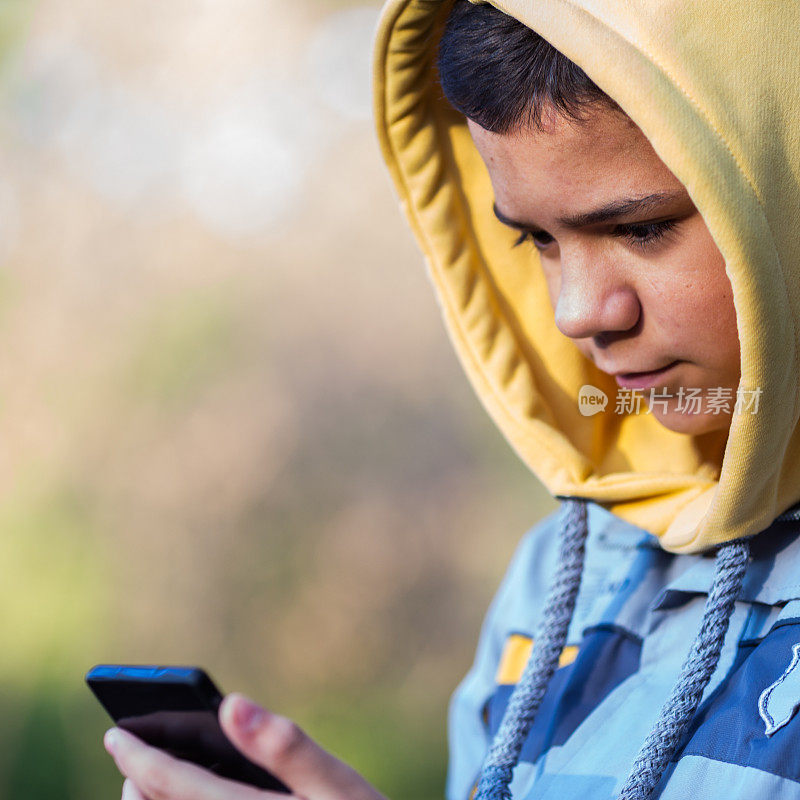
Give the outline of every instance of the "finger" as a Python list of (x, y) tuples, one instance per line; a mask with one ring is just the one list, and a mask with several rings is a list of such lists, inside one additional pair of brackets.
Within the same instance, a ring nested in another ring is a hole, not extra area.
[(128, 778), (145, 800), (291, 800), (288, 795), (262, 791), (251, 786), (223, 778), (195, 764), (175, 758), (162, 750), (149, 746), (125, 730), (114, 728), (107, 732), (104, 741), (106, 748), (113, 757), (120, 772)]
[(246, 756), (275, 775), (295, 793), (314, 800), (386, 800), (367, 781), (348, 765), (333, 756), (318, 745), (298, 726), (289, 719), (267, 711), (237, 692), (224, 697), (219, 712), (220, 724), (227, 737)]

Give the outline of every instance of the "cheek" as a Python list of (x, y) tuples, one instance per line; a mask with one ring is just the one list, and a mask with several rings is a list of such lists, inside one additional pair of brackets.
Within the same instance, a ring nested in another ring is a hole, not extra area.
[(691, 280), (682, 282), (685, 288), (673, 297), (672, 307), (676, 310), (675, 322), (680, 326), (681, 340), (704, 358), (706, 362), (726, 371), (738, 371), (739, 359), (739, 344), (737, 322), (732, 290), (721, 254), (708, 236), (710, 244), (698, 259), (699, 266), (692, 272)]
[(702, 294), (708, 299), (702, 305), (702, 312), (707, 315), (708, 325), (712, 334), (719, 337), (717, 344), (725, 351), (735, 350), (738, 356), (739, 345), (736, 314), (733, 298), (733, 290), (726, 272), (723, 258), (707, 231), (707, 250), (704, 261), (706, 265), (703, 281), (704, 290)]

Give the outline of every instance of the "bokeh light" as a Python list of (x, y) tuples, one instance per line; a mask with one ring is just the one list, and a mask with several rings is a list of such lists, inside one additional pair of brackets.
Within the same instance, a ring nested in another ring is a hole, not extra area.
[(379, 4), (269, 0), (37, 0), (0, 19), (5, 55), (0, 73), (0, 409), (4, 441), (0, 453), (0, 617), (6, 645), (0, 661), (0, 795), (30, 799), (114, 797), (122, 782), (100, 743), (109, 722), (81, 681), (94, 662), (200, 663), (228, 690), (245, 691), (301, 723), (321, 743), (355, 766), (392, 800), (441, 798), (446, 760), (445, 719), (448, 697), (469, 666), (486, 607), (520, 536), (554, 505), (481, 410), (450, 348), (419, 252), (402, 217), (379, 153), (369, 110), (370, 49)]

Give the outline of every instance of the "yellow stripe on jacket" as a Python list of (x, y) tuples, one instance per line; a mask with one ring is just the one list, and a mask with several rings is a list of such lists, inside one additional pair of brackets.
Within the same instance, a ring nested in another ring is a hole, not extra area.
[[(520, 634), (512, 634), (507, 637), (497, 670), (495, 682), (501, 685), (516, 684), (520, 679), (531, 654), (533, 643), (533, 638)], [(561, 653), (558, 666), (562, 667), (571, 664), (577, 656), (578, 646), (571, 645), (564, 647)]]

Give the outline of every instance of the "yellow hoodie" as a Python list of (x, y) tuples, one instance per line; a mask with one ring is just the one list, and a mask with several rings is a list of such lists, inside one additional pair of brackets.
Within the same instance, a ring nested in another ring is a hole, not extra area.
[(799, 365), (800, 271), (800, 130), (799, 3), (743, 0), (535, 0), (492, 3), (541, 35), (588, 74), (638, 125), (666, 165), (685, 186), (723, 256), (733, 291), (741, 348), (741, 391), (759, 394), (758, 412), (735, 413), (730, 430), (694, 436), (669, 431), (650, 414), (582, 416), (577, 401), (580, 386), (591, 383), (613, 397), (616, 385), (557, 330), (543, 277), (530, 267), (531, 252), (510, 249), (513, 234), (490, 214), (492, 186), (462, 118), (443, 97), (434, 72), (439, 35), (452, 4), (449, 0), (390, 0), (384, 8), (375, 43), (374, 98), (378, 136), (404, 210), (423, 251), (448, 331), (463, 366), (482, 403), (517, 453), (554, 495), (591, 499), (621, 518), (658, 536), (664, 550), (687, 554), (757, 533), (800, 498)]

